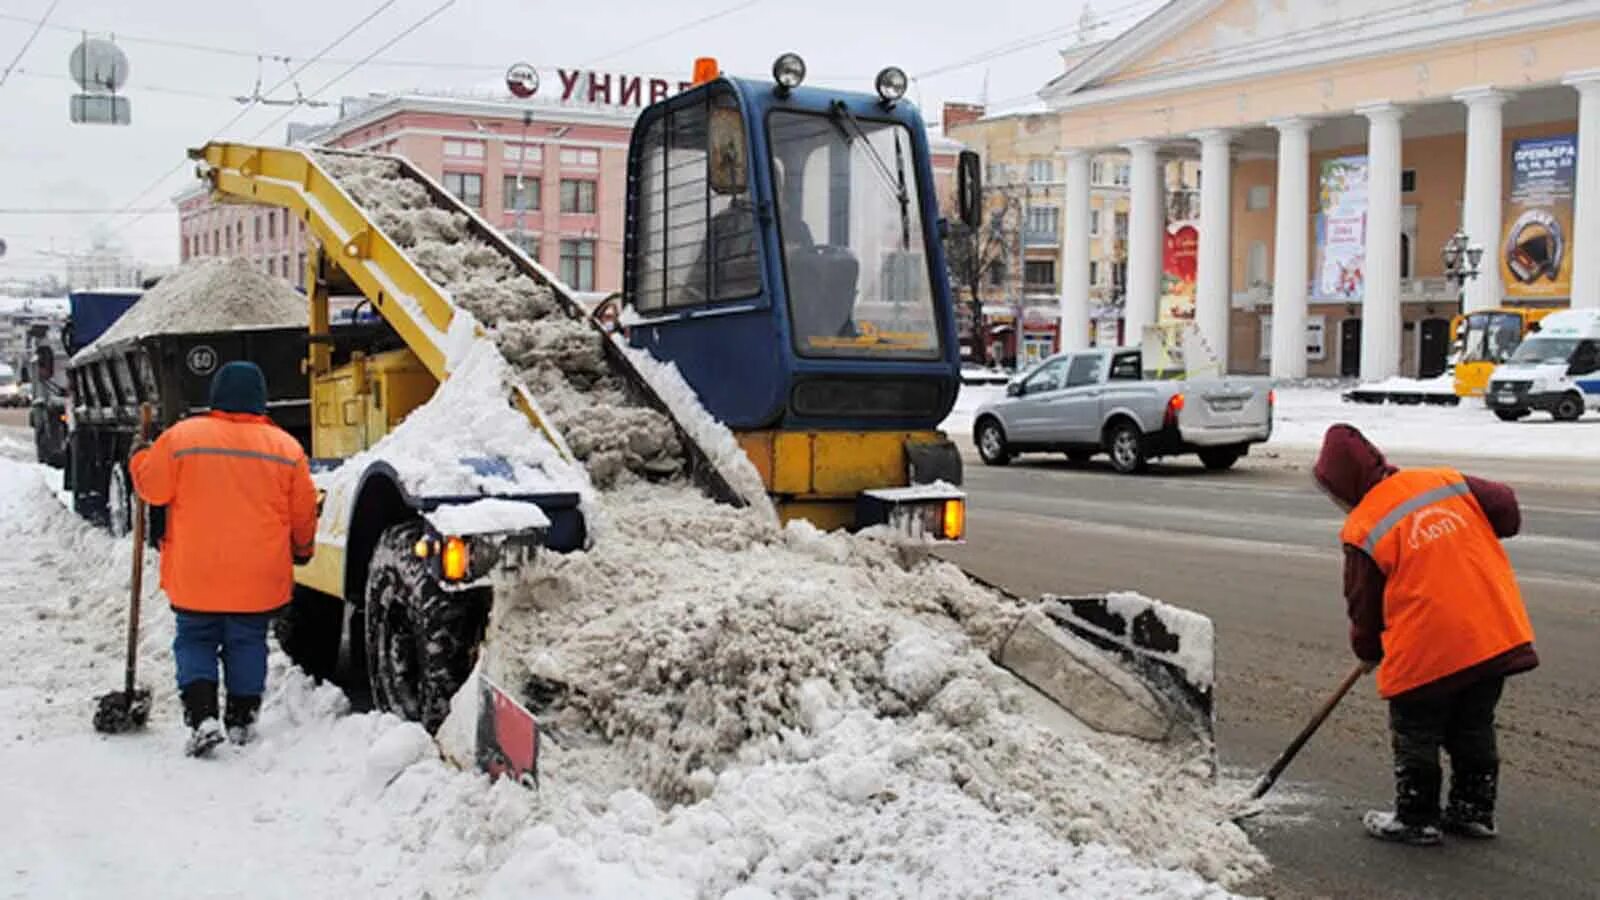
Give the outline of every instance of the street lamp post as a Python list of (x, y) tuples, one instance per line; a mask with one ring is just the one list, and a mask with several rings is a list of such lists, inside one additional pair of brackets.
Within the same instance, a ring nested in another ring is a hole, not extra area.
[(1466, 284), (1480, 274), (1479, 266), (1484, 250), (1482, 246), (1471, 242), (1466, 234), (1458, 229), (1444, 245), (1441, 252), (1445, 276), (1456, 288), (1458, 300), (1458, 312), (1464, 313), (1464, 292)]

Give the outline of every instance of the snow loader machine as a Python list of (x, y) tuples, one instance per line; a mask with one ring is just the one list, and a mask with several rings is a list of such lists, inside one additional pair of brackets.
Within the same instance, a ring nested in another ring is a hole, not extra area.
[[(951, 224), (940, 217), (926, 131), (897, 68), (879, 74), (876, 95), (804, 87), (804, 63), (788, 53), (775, 63), (772, 82), (722, 77), (711, 60), (698, 61), (692, 87), (643, 109), (628, 152), (623, 291), (593, 310), (584, 309), (565, 285), (471, 209), (404, 158), (340, 151), (211, 143), (190, 153), (217, 200), (282, 206), (302, 221), (319, 245), (307, 261), (312, 449), (322, 495), (316, 557), (296, 571), (295, 598), (281, 620), (278, 639), (303, 668), (433, 730), (441, 725), (458, 690), (476, 678), (476, 763), (493, 772), (532, 777), (538, 755), (538, 685), (495, 685), (475, 663), (493, 596), (493, 573), (537, 565), (538, 555), (583, 549), (590, 540), (581, 494), (555, 476), (460, 446), (457, 463), (487, 475), (473, 492), (442, 494), (382, 440), (447, 384), (466, 344), (489, 334), (400, 235), (400, 226), (347, 176), (351, 164), (376, 165), (429, 209), (464, 225), (465, 237), (555, 296), (552, 315), (580, 324), (632, 401), (669, 417), (687, 456), (681, 470), (667, 473), (728, 504), (770, 501), (781, 520), (805, 519), (824, 529), (887, 526), (929, 541), (962, 540), (966, 524), (960, 453), (939, 429), (960, 385), (958, 335), (941, 241)], [(994, 660), (1032, 687), (1028, 695), (1093, 727), (1153, 740), (1199, 742), (1211, 753), (1211, 627), (1206, 617), (1128, 595), (1043, 599), (1033, 604)], [(644, 369), (671, 362), (706, 414), (725, 424), (759, 473), (767, 498), (743, 496), (693, 433), (705, 434)], [(505, 399), (527, 419), (526, 441), (547, 443), (560, 462), (573, 462), (571, 449), (534, 390), (519, 382)], [(960, 154), (955, 205), (966, 227), (978, 226), (982, 196), (977, 155)], [(329, 298), (344, 296), (377, 313), (375, 321), (336, 324)], [(495, 517), (451, 516), (488, 498), (502, 508)]]

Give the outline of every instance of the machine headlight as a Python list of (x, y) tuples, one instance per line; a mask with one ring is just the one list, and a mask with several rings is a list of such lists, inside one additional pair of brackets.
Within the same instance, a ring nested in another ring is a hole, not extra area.
[(908, 84), (908, 79), (904, 71), (897, 67), (891, 66), (880, 71), (876, 77), (875, 84), (876, 90), (885, 105), (891, 106), (905, 95)]
[(773, 62), (772, 74), (781, 94), (785, 94), (803, 83), (806, 73), (806, 67), (802, 58), (797, 54), (790, 52), (781, 55)]

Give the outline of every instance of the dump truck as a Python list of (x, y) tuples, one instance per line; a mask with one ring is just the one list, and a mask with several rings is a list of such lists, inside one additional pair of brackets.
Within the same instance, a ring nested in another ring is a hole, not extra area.
[[(959, 352), (925, 128), (915, 108), (902, 100), (904, 73), (885, 69), (875, 95), (803, 87), (803, 63), (784, 56), (770, 82), (724, 77), (698, 63), (695, 86), (642, 112), (629, 149), (624, 291), (589, 316), (566, 286), (408, 160), (386, 155), (213, 142), (190, 152), (217, 200), (282, 206), (303, 222), (319, 247), (307, 258), (310, 443), (321, 499), (315, 557), (297, 570), (294, 598), (280, 622), (278, 640), (305, 670), (370, 693), (377, 706), (437, 729), (471, 675), (499, 577), (537, 567), (543, 555), (580, 550), (595, 541), (586, 500), (624, 476), (687, 485), (724, 504), (771, 507), (777, 520), (805, 519), (824, 529), (884, 526), (926, 540), (960, 539), (966, 530), (959, 455), (938, 428), (959, 389)], [(1134, 598), (1051, 598), (1038, 602), (995, 656), (1000, 665), (1079, 718), (1145, 737), (1210, 740), (1210, 623), (1202, 616)], [(524, 776), (536, 765), (538, 723), (523, 704), (533, 686), (495, 684), (481, 672), (480, 764)], [(976, 155), (962, 154), (957, 192), (963, 216), (975, 224), (981, 195)], [(329, 312), (332, 297), (357, 297), (382, 319), (359, 327), (335, 325)]]

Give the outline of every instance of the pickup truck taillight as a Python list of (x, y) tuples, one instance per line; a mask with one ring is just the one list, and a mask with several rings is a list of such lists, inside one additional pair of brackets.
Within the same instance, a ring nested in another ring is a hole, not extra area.
[(1165, 427), (1171, 428), (1177, 426), (1179, 414), (1184, 407), (1185, 399), (1183, 393), (1176, 393), (1169, 399), (1165, 410), (1163, 423)]

